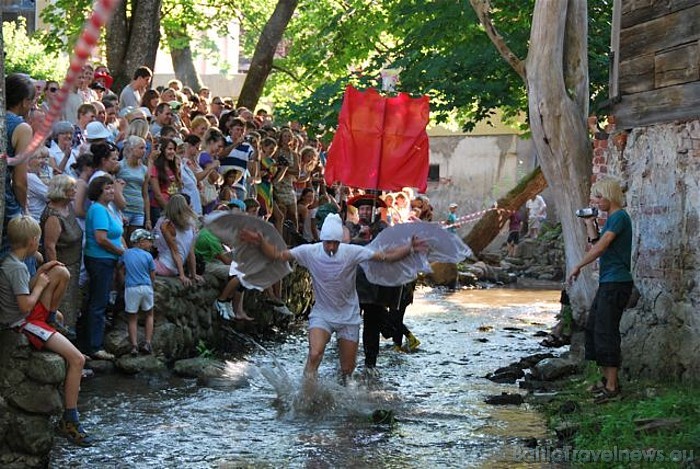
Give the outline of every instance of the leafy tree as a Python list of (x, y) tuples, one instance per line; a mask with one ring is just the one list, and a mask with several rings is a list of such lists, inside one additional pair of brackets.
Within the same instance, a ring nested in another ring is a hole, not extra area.
[(14, 22), (3, 22), (2, 27), (2, 33), (5, 40), (5, 70), (6, 74), (17, 73), (25, 73), (35, 79), (54, 80), (60, 81), (65, 77), (69, 64), (65, 57), (57, 53), (49, 53), (39, 38), (27, 35), (26, 18), (20, 17)]

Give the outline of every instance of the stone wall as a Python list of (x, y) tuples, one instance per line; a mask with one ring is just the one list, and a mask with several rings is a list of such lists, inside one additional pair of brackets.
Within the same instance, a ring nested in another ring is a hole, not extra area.
[(638, 305), (624, 314), (621, 326), (625, 375), (631, 378), (640, 377), (679, 379), (689, 381), (700, 381), (700, 316), (697, 309), (700, 304), (700, 245), (697, 241), (700, 225), (700, 120), (634, 128), (630, 131), (613, 131), (609, 138), (609, 146), (605, 149), (607, 172), (622, 179), (626, 188), (627, 209), (631, 216), (634, 230), (633, 249), (633, 276), (642, 296)]
[[(246, 293), (246, 310), (255, 318), (254, 322), (234, 322), (222, 320), (214, 310), (213, 304), (225, 281), (225, 276), (206, 273), (204, 284), (184, 289), (178, 279), (158, 278), (155, 287), (155, 326), (153, 342), (154, 355), (133, 357), (128, 354), (130, 347), (123, 314), (116, 315), (114, 328), (105, 335), (105, 349), (117, 357), (114, 362), (93, 360), (87, 364), (98, 373), (117, 371), (130, 374), (146, 371), (166, 370), (168, 365), (177, 360), (196, 356), (201, 342), (208, 350), (224, 351), (231, 342), (229, 335), (231, 330), (258, 335), (268, 332), (273, 328), (280, 330), (291, 324), (311, 303), (310, 277), (304, 269), (298, 268), (283, 281), (289, 304), (295, 315), (290, 315), (269, 304), (262, 293), (254, 291)], [(64, 360), (58, 355), (50, 352), (37, 352), (29, 344), (24, 336), (13, 331), (0, 331), (0, 468), (46, 467), (53, 442), (55, 418), (62, 412), (63, 404), (61, 392), (65, 368)], [(139, 326), (139, 337), (143, 338), (143, 328)]]

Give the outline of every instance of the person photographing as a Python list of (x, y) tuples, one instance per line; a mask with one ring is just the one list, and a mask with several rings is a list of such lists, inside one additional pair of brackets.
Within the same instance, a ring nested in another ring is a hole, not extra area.
[(598, 233), (595, 215), (582, 218), (586, 225), (588, 239), (592, 246), (582, 259), (572, 270), (568, 277), (569, 285), (578, 278), (582, 268), (600, 258), (599, 279), (599, 286), (587, 320), (585, 340), (585, 359), (595, 360), (603, 374), (602, 380), (593, 387), (597, 402), (603, 402), (618, 395), (620, 391), (618, 373), (621, 361), (620, 343), (621, 339), (619, 328), (621, 317), (630, 297), (633, 287), (633, 279), (631, 273), (632, 226), (630, 217), (623, 208), (623, 195), (619, 183), (610, 177), (598, 181), (591, 187), (591, 197), (593, 204), (601, 211), (607, 212), (607, 219), (602, 231)]

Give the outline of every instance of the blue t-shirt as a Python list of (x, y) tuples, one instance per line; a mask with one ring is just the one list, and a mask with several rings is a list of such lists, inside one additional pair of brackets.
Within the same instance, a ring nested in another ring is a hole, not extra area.
[(103, 230), (107, 232), (107, 239), (113, 243), (116, 247), (123, 247), (122, 242), (123, 226), (120, 217), (109, 209), (100, 203), (93, 203), (88, 210), (86, 217), (85, 227), (86, 241), (84, 253), (85, 256), (96, 258), (104, 258), (117, 260), (119, 256), (105, 249), (98, 245), (95, 235), (95, 230)]
[(152, 255), (148, 252), (138, 247), (134, 247), (126, 250), (119, 261), (125, 265), (125, 287), (148, 286), (152, 286), (150, 273), (155, 271), (155, 264)]
[(600, 268), (599, 283), (624, 282), (629, 282), (633, 281), (631, 273), (632, 227), (631, 220), (626, 211), (621, 209), (616, 211), (608, 217), (601, 233), (601, 237), (608, 231), (615, 233), (615, 237), (613, 241), (603, 253), (600, 258)]

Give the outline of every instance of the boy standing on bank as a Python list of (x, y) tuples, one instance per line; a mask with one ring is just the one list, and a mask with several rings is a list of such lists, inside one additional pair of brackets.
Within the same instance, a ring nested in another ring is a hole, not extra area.
[[(125, 310), (128, 316), (128, 329), (129, 339), (132, 346), (130, 354), (135, 357), (140, 352), (146, 354), (152, 354), (151, 342), (153, 334), (154, 324), (153, 314), (154, 298), (153, 284), (155, 280), (155, 264), (150, 251), (153, 246), (153, 234), (146, 229), (137, 229), (129, 236), (133, 247), (126, 250), (119, 261), (125, 268)], [(137, 329), (139, 311), (143, 311), (146, 316), (145, 327), (145, 342), (138, 348)]]
[(59, 431), (71, 441), (79, 446), (90, 446), (93, 441), (80, 424), (77, 405), (82, 370), (86, 358), (69, 340), (46, 323), (51, 313), (55, 314), (65, 292), (70, 278), (69, 272), (64, 265), (56, 261), (48, 262), (39, 267), (35, 276), (31, 278), (24, 260), (37, 252), (41, 235), (41, 227), (31, 216), (20, 216), (9, 221), (7, 229), (7, 235), (11, 251), (0, 263), (0, 327), (9, 327), (25, 335), (34, 348), (40, 350), (45, 349), (60, 354), (66, 361), (67, 367), (64, 383), (64, 413), (59, 423)]

